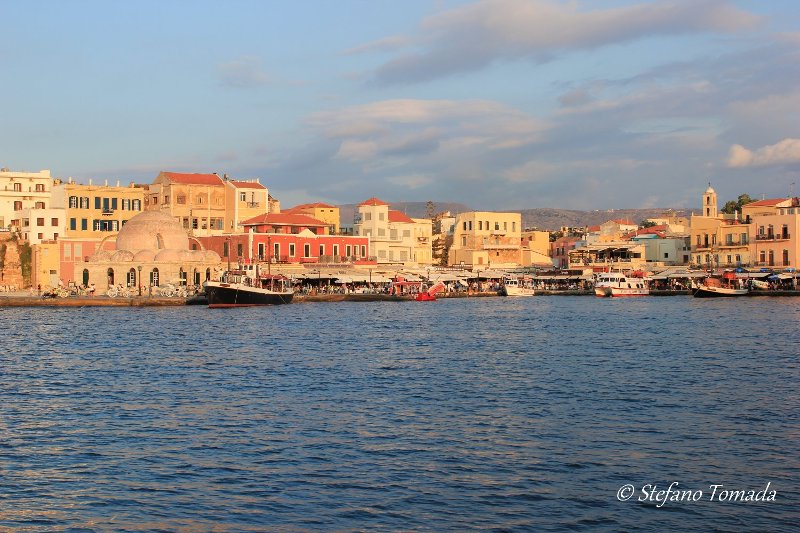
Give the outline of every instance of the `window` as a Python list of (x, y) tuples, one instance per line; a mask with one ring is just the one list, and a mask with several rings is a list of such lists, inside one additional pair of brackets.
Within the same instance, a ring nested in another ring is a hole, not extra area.
[(126, 281), (127, 287), (136, 287), (137, 284), (136, 279), (136, 271), (133, 267), (127, 272)]
[(775, 265), (775, 261), (774, 252), (773, 250), (770, 250), (768, 254), (769, 260), (769, 266), (773, 266)]
[(80, 208), (85, 209), (89, 209), (89, 205), (90, 205), (89, 201), (89, 197), (81, 197), (80, 200)]
[(13, 190), (17, 192), (21, 192), (21, 183), (14, 183), (13, 188)]
[(278, 259), (280, 258), (280, 243), (274, 243), (273, 248), (273, 258)]
[(246, 193), (242, 192), (241, 194), (240, 192), (240, 201), (242, 202), (246, 202)]
[(362, 257), (366, 257), (367, 255), (366, 251), (366, 247), (367, 246), (363, 245), (361, 247), (361, 255)]
[(37, 224), (35, 224), (39, 227), (43, 227), (45, 225), (44, 218), (40, 217), (36, 219)]
[(733, 236), (732, 234), (728, 234), (724, 237), (726, 237), (725, 241), (728, 246), (732, 245), (733, 243)]
[(765, 263), (766, 261), (766, 252), (762, 250), (759, 255), (759, 262), (761, 263)]
[(324, 254), (325, 246), (322, 244), (320, 244), (319, 247), (319, 256), (323, 256)]
[(311, 245), (307, 243), (304, 245), (303, 257), (308, 258), (311, 256)]
[(158, 198), (157, 196), (153, 196), (152, 199), (152, 203), (153, 205), (157, 205), (158, 203)]
[(789, 258), (789, 250), (785, 248), (782, 252), (782, 262), (783, 266), (789, 266), (790, 263)]
[(131, 202), (131, 201), (132, 200), (123, 198), (121, 202), (122, 210), (130, 210)]
[(142, 210), (141, 209), (141, 200), (135, 199), (136, 200), (132, 200), (132, 206), (133, 210), (138, 211)]
[(465, 220), (463, 223), (463, 231), (467, 231), (467, 223)]
[(51, 226), (56, 227), (59, 225), (59, 221), (58, 218), (51, 218)]
[(735, 257), (736, 263), (739, 264), (741, 263), (741, 256), (740, 254), (736, 254)]
[(41, 240), (43, 239), (43, 233), (38, 233), (37, 236), (38, 239)]
[(237, 246), (237, 257), (239, 257), (239, 258), (243, 257), (243, 245), (242, 243), (238, 243)]
[(493, 228), (497, 231), (501, 230), (500, 229), (499, 222), (495, 222), (495, 228)]
[(364, 214), (364, 220), (367, 221), (371, 221), (371, 213), (368, 212)]
[(203, 203), (203, 197), (200, 195), (198, 195), (196, 201), (196, 203), (202, 205)]
[(159, 272), (158, 268), (153, 268), (153, 269), (150, 273), (150, 285), (153, 286), (159, 286)]
[(163, 198), (163, 204), (165, 205), (169, 204), (169, 196), (167, 195), (166, 194)]
[(81, 230), (85, 231), (88, 230), (88, 219), (84, 219), (86, 218), (82, 219), (81, 220)]
[(295, 255), (295, 245), (294, 243), (290, 243), (289, 246), (289, 255), (290, 257), (294, 257)]
[(111, 199), (111, 208), (112, 210), (116, 210), (118, 207), (118, 198), (115, 197)]
[(75, 218), (71, 218), (70, 220), (69, 227), (70, 225), (70, 230), (74, 230), (73, 231), (77, 229), (77, 221)]
[(99, 210), (100, 208), (101, 210), (101, 198), (99, 197), (95, 197), (95, 199), (94, 208)]
[(515, 221), (512, 221), (512, 232), (516, 231), (516, 225)]
[(335, 244), (333, 246), (333, 256), (339, 256), (339, 246)]
[(748, 243), (749, 239), (748, 238), (748, 233), (741, 233), (740, 235), (740, 239), (739, 243), (743, 245), (749, 244)]
[(223, 252), (222, 256), (224, 257), (228, 257), (229, 255), (229, 244), (227, 241), (223, 243)]
[(70, 196), (69, 199), (69, 208), (77, 208), (78, 206), (78, 197), (76, 196)]
[(352, 255), (352, 249), (350, 245), (347, 245), (346, 248), (346, 254), (344, 254), (348, 257), (351, 257)]
[(483, 230), (483, 225), (482, 221), (479, 221), (478, 224), (478, 230)]
[(45, 191), (44, 184), (36, 184), (35, 187), (35, 191), (38, 192), (43, 192)]
[(14, 201), (14, 211), (21, 211), (22, 209), (22, 201)]
[(385, 219), (385, 213), (381, 212), (379, 214), (379, 221), (384, 221)]

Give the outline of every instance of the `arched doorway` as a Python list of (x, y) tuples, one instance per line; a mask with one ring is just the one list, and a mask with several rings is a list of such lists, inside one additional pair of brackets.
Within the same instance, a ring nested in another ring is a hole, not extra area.
[(133, 267), (129, 271), (128, 270), (126, 282), (127, 280), (127, 287), (135, 287), (137, 286), (136, 275), (136, 271)]
[(205, 281), (209, 281), (211, 278), (211, 269), (209, 268), (206, 269), (205, 277)]
[(158, 268), (153, 268), (153, 269), (150, 274), (150, 285), (156, 287), (160, 286), (159, 285), (159, 272)]
[(88, 287), (89, 283), (89, 273), (88, 269), (84, 269), (82, 273), (82, 283), (84, 287)]
[(108, 268), (107, 273), (107, 278), (108, 286), (110, 287), (114, 286), (115, 282), (115, 279), (114, 272), (113, 268)]
[(186, 286), (187, 282), (187, 274), (185, 270), (184, 270), (182, 266), (179, 271), (179, 277), (180, 283), (179, 281), (180, 286)]

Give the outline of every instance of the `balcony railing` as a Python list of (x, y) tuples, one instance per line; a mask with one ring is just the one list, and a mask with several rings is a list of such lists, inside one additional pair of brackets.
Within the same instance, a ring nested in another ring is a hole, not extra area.
[(247, 204), (246, 204), (248, 208), (255, 208), (259, 207), (260, 203), (258, 202), (247, 202)]
[(755, 236), (756, 241), (769, 241), (786, 240), (790, 240), (790, 233), (772, 234), (759, 234)]

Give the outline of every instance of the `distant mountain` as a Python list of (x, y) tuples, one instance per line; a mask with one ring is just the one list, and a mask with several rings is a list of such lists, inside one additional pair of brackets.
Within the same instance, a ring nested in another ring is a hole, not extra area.
[[(668, 208), (600, 210), (586, 211), (551, 208), (534, 208), (520, 210), (506, 210), (510, 212), (520, 212), (522, 216), (522, 224), (524, 228), (531, 228), (535, 227), (544, 230), (557, 230), (564, 226), (571, 227), (579, 227), (599, 225), (610, 220), (623, 219), (637, 224), (645, 219), (663, 217), (668, 213), (674, 216), (690, 217), (691, 209), (672, 209)], [(413, 218), (425, 218), (427, 211), (427, 202), (389, 202), (391, 209), (401, 211)], [(434, 213), (449, 211), (454, 214), (474, 210), (463, 204), (451, 202), (434, 202)], [(342, 225), (348, 226), (352, 225), (357, 204), (339, 205)]]
[(545, 230), (557, 230), (564, 226), (569, 227), (579, 227), (599, 225), (610, 220), (628, 220), (636, 224), (648, 218), (659, 218), (669, 214), (673, 216), (690, 217), (691, 210), (687, 209), (654, 208), (650, 209), (623, 209), (586, 211), (546, 208), (520, 210), (523, 227), (528, 228), (534, 227)]
[[(388, 202), (391, 209), (403, 212), (408, 216), (412, 218), (425, 218), (427, 213), (427, 202)], [(454, 214), (473, 210), (471, 208), (463, 204), (451, 202), (434, 202), (434, 213), (439, 213), (443, 211), (449, 211)], [(338, 206), (340, 209), (340, 224), (346, 226), (352, 226), (357, 204), (344, 204)]]

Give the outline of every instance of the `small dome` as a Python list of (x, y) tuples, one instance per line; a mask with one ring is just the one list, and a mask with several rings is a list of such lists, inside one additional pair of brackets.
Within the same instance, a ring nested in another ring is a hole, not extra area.
[(125, 250), (117, 250), (111, 255), (110, 260), (113, 262), (127, 262), (132, 261), (134, 256), (132, 251)]
[(203, 255), (203, 261), (210, 262), (220, 262), (221, 258), (218, 253), (212, 250), (205, 250), (201, 252)]
[(154, 260), (157, 251), (151, 250), (140, 250), (135, 253), (133, 260), (139, 262), (150, 262)]
[(166, 249), (158, 252), (155, 256), (154, 260), (158, 262), (175, 262), (179, 260), (179, 251), (172, 249)]
[(133, 251), (144, 250), (161, 250), (165, 249), (180, 250), (188, 250), (189, 246), (188, 234), (177, 219), (165, 213), (158, 211), (143, 211), (130, 219), (119, 232), (116, 241), (117, 249)]
[(106, 262), (110, 261), (111, 257), (111, 252), (103, 249), (99, 250), (93, 255), (89, 258), (89, 262)]
[(709, 185), (707, 189), (706, 188), (705, 194), (715, 194), (715, 191), (709, 183)]

